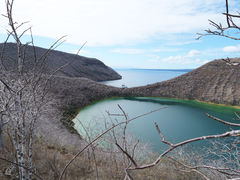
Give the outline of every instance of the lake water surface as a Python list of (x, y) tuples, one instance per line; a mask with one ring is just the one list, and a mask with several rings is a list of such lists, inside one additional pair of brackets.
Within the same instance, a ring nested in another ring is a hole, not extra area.
[(89, 106), (80, 111), (80, 112), (74, 121), (75, 122), (75, 126), (82, 135), (86, 134), (79, 122), (80, 121), (88, 128), (91, 133), (91, 136), (95, 136), (105, 129), (105, 122), (110, 126), (111, 122), (115, 122), (115, 118), (119, 121), (123, 121), (125, 117), (109, 117), (106, 111), (108, 111), (113, 114), (120, 114), (121, 112), (117, 105), (120, 105), (130, 118), (143, 114), (162, 107), (167, 107), (166, 109), (162, 109), (158, 111), (130, 122), (127, 128), (127, 132), (143, 142), (151, 144), (154, 151), (158, 151), (165, 148), (158, 133), (157, 132), (154, 123), (157, 122), (166, 139), (174, 143), (200, 136), (207, 135), (211, 135), (226, 132), (224, 131), (230, 130), (228, 126), (226, 126), (207, 117), (204, 113), (208, 113), (228, 121), (235, 121), (234, 112), (239, 111), (234, 108), (205, 104), (192, 101), (176, 100), (172, 99), (158, 98), (136, 97), (138, 98), (120, 98), (104, 100)]
[[(131, 118), (151, 111), (163, 107), (168, 107), (130, 122), (127, 128), (127, 132), (143, 142), (150, 144), (153, 150), (159, 152), (160, 149), (165, 149), (166, 147), (161, 141), (161, 139), (155, 127), (154, 123), (157, 122), (166, 139), (174, 143), (182, 141), (187, 139), (205, 135), (211, 135), (225, 132), (225, 131), (229, 130), (229, 127), (213, 120), (207, 117), (204, 113), (208, 113), (227, 121), (234, 121), (235, 116), (234, 113), (240, 110), (230, 107), (219, 106), (196, 102), (197, 101), (189, 101), (163, 98), (141, 97), (133, 97), (129, 98), (117, 98), (105, 100), (98, 102), (83, 108), (75, 119), (75, 128), (79, 131), (82, 136), (86, 135), (82, 125), (90, 131), (90, 136), (94, 137), (105, 129), (107, 124), (109, 126), (117, 121), (123, 121), (125, 117), (109, 116), (106, 111), (107, 111), (113, 114), (117, 114), (122, 113), (117, 105), (120, 105), (128, 115)], [(159, 81), (166, 80), (188, 72), (189, 70), (170, 71), (170, 70), (157, 71), (147, 70), (123, 70), (118, 72), (123, 76), (123, 80), (104, 82), (106, 84), (121, 87), (122, 84), (131, 87), (138, 85), (144, 85)]]

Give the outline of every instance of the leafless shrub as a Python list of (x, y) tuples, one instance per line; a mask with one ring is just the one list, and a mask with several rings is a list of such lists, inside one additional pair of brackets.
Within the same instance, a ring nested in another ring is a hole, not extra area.
[(197, 39), (203, 38), (201, 37), (205, 36), (212, 35), (224, 37), (235, 40), (240, 40), (239, 33), (240, 29), (239, 22), (240, 16), (239, 12), (235, 14), (231, 14), (229, 9), (229, 5), (228, 0), (225, 0), (226, 13), (222, 13), (225, 17), (226, 15), (226, 25), (221, 24), (223, 23), (218, 23), (214, 21), (210, 20), (209, 21), (210, 25), (214, 28), (205, 30), (205, 33), (197, 33), (198, 36)]
[[(18, 172), (18, 179), (32, 179), (33, 169), (32, 157), (33, 153), (33, 144), (35, 131), (35, 127), (40, 116), (47, 110), (45, 106), (50, 100), (48, 92), (49, 85), (49, 81), (54, 73), (46, 77), (44, 65), (47, 57), (50, 51), (60, 44), (61, 44), (62, 38), (58, 40), (39, 58), (37, 57), (34, 44), (31, 27), (29, 28), (24, 28), (25, 23), (18, 24), (13, 18), (13, 8), (14, 0), (5, 0), (7, 15), (2, 15), (8, 19), (9, 28), (7, 31), (7, 37), (4, 43), (0, 56), (0, 116), (0, 134), (2, 131), (3, 126), (7, 124), (7, 129), (12, 141), (13, 147), (16, 153), (14, 163)], [(5, 47), (10, 37), (14, 39), (16, 43), (16, 59), (11, 59), (12, 63), (9, 64), (9, 57), (5, 53)], [(34, 51), (34, 59), (33, 59), (30, 68), (26, 59), (26, 47), (32, 44)], [(31, 34), (29, 42), (22, 44), (21, 38), (27, 33)]]

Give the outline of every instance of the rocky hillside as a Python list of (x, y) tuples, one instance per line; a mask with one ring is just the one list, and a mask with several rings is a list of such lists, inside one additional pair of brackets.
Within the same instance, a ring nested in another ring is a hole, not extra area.
[(240, 58), (234, 58), (228, 63), (222, 60), (215, 60), (208, 63), (188, 73), (178, 77), (170, 80), (149, 85), (140, 87), (125, 89), (124, 92), (125, 93), (132, 96), (148, 96), (169, 97), (173, 98), (194, 99), (210, 102), (216, 103), (236, 105), (240, 105)]
[[(26, 59), (25, 57), (25, 62), (24, 67), (28, 70), (32, 68), (34, 63), (35, 55), (34, 57), (34, 52), (36, 52), (37, 59), (43, 58), (39, 61), (44, 61), (44, 70), (47, 72), (54, 72), (58, 68), (70, 62), (70, 64), (65, 67), (57, 72), (56, 75), (68, 77), (85, 77), (93, 80), (98, 81), (112, 80), (121, 79), (121, 76), (112, 69), (97, 59), (93, 58), (89, 58), (77, 55), (62, 52), (54, 50), (49, 52), (46, 59), (44, 55), (48, 50), (39, 47), (35, 47), (35, 51), (32, 46), (26, 46), (25, 53)], [(10, 70), (16, 66), (14, 61), (17, 57), (16, 56), (16, 44), (12, 43), (7, 43), (3, 54), (4, 56), (4, 60), (3, 64)], [(3, 44), (0, 44), (0, 53), (2, 54)]]
[[(215, 60), (204, 65), (199, 68), (176, 78), (166, 81), (140, 87), (130, 88), (118, 88), (104, 85), (88, 79), (86, 78), (77, 78), (55, 77), (53, 81), (53, 87), (51, 92), (58, 102), (58, 109), (64, 107), (68, 107), (81, 108), (95, 101), (110, 97), (131, 96), (148, 96), (165, 97), (189, 99), (195, 99), (203, 101), (225, 104), (240, 105), (240, 59), (232, 59), (230, 64), (222, 60)], [(79, 141), (77, 136), (71, 133), (70, 135), (55, 115), (50, 118), (45, 118), (46, 121), (41, 121), (44, 123), (39, 128), (40, 134), (49, 134), (48, 137), (55, 142), (61, 142), (61, 144), (67, 144), (70, 142), (75, 146)], [(60, 137), (65, 137), (61, 139), (57, 139)]]
[[(81, 146), (82, 141), (79, 141), (79, 136), (75, 134), (71, 134), (66, 128), (60, 120), (64, 118), (62, 113), (65, 108), (76, 110), (77, 109), (85, 106), (95, 101), (110, 97), (131, 96), (151, 96), (166, 97), (190, 99), (195, 99), (210, 102), (235, 105), (240, 105), (240, 59), (231, 59), (230, 65), (222, 60), (215, 60), (202, 66), (197, 69), (176, 78), (170, 80), (136, 88), (118, 88), (104, 85), (83, 77), (77, 77), (55, 76), (51, 83), (51, 87), (49, 92), (52, 99), (52, 105), (48, 113), (44, 114), (40, 121), (36, 130), (37, 134), (46, 138), (49, 142), (53, 142), (62, 145), (66, 145), (76, 147)], [(61, 54), (61, 52), (55, 52)]]

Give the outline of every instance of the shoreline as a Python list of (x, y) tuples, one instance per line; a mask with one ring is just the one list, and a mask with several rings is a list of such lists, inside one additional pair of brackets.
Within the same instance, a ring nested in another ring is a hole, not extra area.
[(240, 110), (240, 106), (237, 105), (221, 104), (216, 103), (212, 102), (204, 101), (196, 99), (192, 99), (174, 98), (169, 97), (153, 96), (116, 96), (112, 97), (105, 97), (102, 99), (96, 100), (92, 102), (91, 102), (85, 106), (83, 106), (79, 108), (77, 113), (80, 113), (81, 110), (87, 108), (92, 105), (96, 104), (102, 101), (109, 100), (130, 99), (138, 98), (149, 99), (155, 99), (153, 98), (159, 99), (172, 100), (178, 102), (176, 101), (182, 102), (193, 103), (197, 103), (201, 105), (209, 105), (218, 107), (229, 108), (233, 109)]
[[(39, 130), (43, 136), (48, 134), (48, 139), (55, 141), (59, 141), (61, 145), (66, 145), (70, 144), (74, 145), (81, 144), (79, 141), (79, 137), (72, 137), (76, 136), (70, 133), (60, 120), (63, 116), (62, 115), (64, 108), (74, 108), (75, 113), (78, 114), (85, 107), (103, 100), (108, 99), (134, 97), (166, 98), (196, 103), (200, 103), (228, 109), (229, 108), (236, 110), (240, 109), (240, 81), (234, 81), (239, 75), (239, 67), (236, 66), (232, 67), (227, 66), (225, 63), (219, 60), (215, 60), (205, 65), (186, 74), (180, 76), (173, 79), (145, 86), (130, 88), (119, 88), (105, 85), (89, 79), (85, 78), (56, 77), (52, 83), (51, 93), (55, 97), (57, 104), (54, 105), (54, 109), (59, 112), (59, 116), (57, 117), (49, 113), (50, 118), (46, 118), (45, 122)], [(226, 81), (220, 77), (225, 77), (224, 79), (229, 80), (226, 87)], [(47, 123), (49, 127), (45, 127)]]
[[(191, 106), (197, 105), (204, 106), (210, 106), (214, 108), (224, 108), (238, 110), (238, 111), (240, 110), (240, 106), (235, 106), (224, 104), (219, 104), (210, 102), (202, 101), (195, 99), (195, 100), (176, 98), (161, 97), (141, 96), (120, 96), (118, 97), (113, 97), (105, 98), (98, 100), (96, 100), (85, 106), (81, 107), (74, 113), (75, 115), (69, 120), (73, 122), (73, 126), (71, 127), (73, 128), (77, 131), (77, 129), (73, 127), (75, 126), (75, 123), (72, 121), (74, 121), (82, 110), (89, 108), (91, 108), (92, 105), (99, 103), (103, 101), (114, 100), (118, 100), (125, 99), (132, 100), (140, 98), (144, 99), (157, 99), (168, 100), (181, 103), (182, 102)], [(82, 135), (78, 132), (78, 133), (80, 136)]]

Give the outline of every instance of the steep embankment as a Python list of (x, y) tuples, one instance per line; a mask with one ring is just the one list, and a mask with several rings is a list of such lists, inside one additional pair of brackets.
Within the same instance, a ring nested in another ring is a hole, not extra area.
[[(43, 48), (37, 47), (33, 48), (32, 46), (24, 46), (25, 56), (24, 67), (27, 71), (31, 69), (35, 63), (34, 61), (37, 57), (38, 61), (41, 58), (39, 62), (38, 67), (42, 65), (44, 66), (43, 69), (44, 71), (49, 73), (53, 72), (60, 67), (66, 64), (69, 64), (55, 73), (59, 76), (72, 77), (85, 77), (93, 80), (98, 81), (112, 80), (121, 79), (121, 76), (109, 67), (102, 62), (97, 59), (93, 58), (89, 58), (77, 55), (67, 53), (54, 50), (52, 50), (46, 54), (47, 50)], [(10, 70), (16, 66), (17, 53), (17, 47), (15, 43), (7, 43), (4, 49), (3, 48), (4, 44), (0, 44), (0, 53), (1, 55), (3, 50), (3, 64)], [(34, 57), (36, 53), (36, 58)]]
[(236, 105), (240, 105), (240, 58), (231, 59), (231, 64), (226, 62), (222, 60), (215, 60), (204, 65), (199, 68), (192, 71), (176, 78), (170, 80), (149, 85), (140, 87), (126, 89), (122, 92), (131, 96), (150, 96), (169, 97), (173, 98), (194, 99), (209, 102), (224, 104)]

